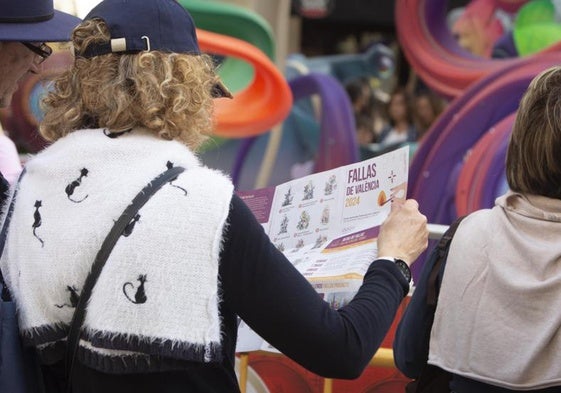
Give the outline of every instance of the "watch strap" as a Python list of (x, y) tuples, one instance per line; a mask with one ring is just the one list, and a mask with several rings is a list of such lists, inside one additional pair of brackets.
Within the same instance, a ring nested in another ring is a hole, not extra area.
[(409, 283), (411, 283), (412, 278), (412, 274), (408, 264), (404, 261), (402, 259), (389, 256), (382, 256), (377, 258), (379, 260), (387, 260), (392, 262), (395, 263), (398, 268), (408, 282)]

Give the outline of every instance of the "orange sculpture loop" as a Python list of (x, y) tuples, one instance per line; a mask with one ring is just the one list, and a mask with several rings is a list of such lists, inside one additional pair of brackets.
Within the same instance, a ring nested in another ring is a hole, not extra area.
[(232, 37), (197, 29), (198, 40), (202, 51), (213, 54), (236, 57), (250, 63), (254, 69), (254, 77), (251, 83), (241, 91), (235, 93), (233, 99), (217, 99), (215, 105), (216, 125), (215, 134), (222, 137), (233, 138), (243, 138), (259, 135), (269, 130), (288, 116), (293, 103), (292, 94), (287, 81), (274, 64), (264, 53), (254, 46), (244, 41)]

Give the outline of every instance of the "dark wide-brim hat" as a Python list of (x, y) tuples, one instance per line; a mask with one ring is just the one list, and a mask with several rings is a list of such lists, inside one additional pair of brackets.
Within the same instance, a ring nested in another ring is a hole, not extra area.
[(0, 0), (0, 41), (46, 42), (54, 42), (69, 41), (73, 29), (82, 21), (77, 17), (54, 9), (53, 0)]
[[(170, 53), (180, 53), (197, 55), (201, 54), (196, 33), (195, 23), (188, 11), (175, 0), (104, 0), (90, 11), (83, 20), (100, 19), (106, 23), (111, 38), (109, 42), (93, 43), (89, 44), (79, 56), (89, 58), (111, 53), (138, 53), (142, 51), (158, 51)], [(213, 97), (233, 97), (229, 91), (219, 79), (212, 91)]]

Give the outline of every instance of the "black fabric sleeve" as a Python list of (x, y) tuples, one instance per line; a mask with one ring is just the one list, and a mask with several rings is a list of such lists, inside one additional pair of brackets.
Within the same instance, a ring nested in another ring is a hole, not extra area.
[[(404, 314), (400, 320), (393, 343), (394, 359), (396, 366), (403, 374), (411, 378), (418, 378), (426, 365), (428, 359), (430, 335), (434, 318), (436, 307), (430, 306), (427, 302), (428, 280), (436, 260), (437, 249), (435, 247), (424, 263), (421, 273), (411, 300), (406, 309)], [(446, 263), (446, 259), (443, 259), (438, 278), (439, 282), (441, 281)]]
[(9, 184), (7, 180), (4, 177), (0, 171), (0, 212), (9, 196)]
[(358, 377), (366, 367), (385, 336), (395, 316), (396, 311), (409, 288), (408, 283), (393, 262), (382, 260), (374, 261), (367, 272), (360, 290), (349, 304), (337, 310), (332, 309), (285, 257), (271, 242), (261, 226), (241, 199), (234, 195), (222, 252), (220, 275), (223, 300), (229, 308), (239, 315), (245, 322), (270, 344), (312, 372), (325, 377), (347, 379)]

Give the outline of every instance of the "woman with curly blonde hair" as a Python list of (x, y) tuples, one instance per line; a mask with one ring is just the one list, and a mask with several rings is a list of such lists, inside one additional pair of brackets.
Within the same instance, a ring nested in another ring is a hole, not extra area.
[[(197, 56), (181, 53), (169, 53), (152, 51), (135, 54), (123, 54), (113, 53), (102, 56), (88, 57), (88, 45), (108, 41), (110, 37), (107, 24), (98, 18), (86, 21), (74, 31), (73, 40), (76, 59), (73, 67), (58, 78), (55, 83), (55, 88), (44, 100), (45, 117), (40, 128), (41, 135), (52, 142), (73, 131), (85, 128), (106, 128), (112, 132), (119, 132), (141, 126), (167, 140), (177, 139), (195, 150), (212, 131), (212, 109), (213, 89), (218, 81), (211, 58), (203, 53)], [(222, 85), (218, 85), (221, 95), (229, 95)]]
[[(425, 249), (427, 240), (426, 218), (419, 213), (415, 201), (398, 202), (381, 230), (378, 244), (381, 255), (393, 256), (373, 262), (355, 300), (338, 310), (332, 309), (267, 237), (261, 225), (239, 197), (227, 175), (201, 165), (194, 152), (212, 130), (213, 98), (230, 96), (215, 74), (211, 58), (199, 52), (194, 23), (187, 11), (174, 0), (105, 0), (94, 8), (72, 35), (76, 59), (70, 70), (59, 77), (44, 102), (46, 113), (40, 132), (53, 143), (30, 160), (19, 183), (0, 267), (19, 310), (19, 328), (26, 344), (35, 348), (41, 360), (46, 392), (61, 392), (68, 387), (79, 393), (148, 392), (240, 392), (234, 370), (238, 316), (267, 341), (310, 370), (327, 377), (354, 378), (361, 374), (381, 342), (410, 284), (392, 257), (400, 258), (403, 270)], [(163, 185), (126, 224), (94, 284), (88, 302), (79, 300), (82, 294), (88, 294), (90, 271), (97, 271), (96, 255), (109, 231), (142, 188), (163, 171), (180, 167), (185, 170)], [(85, 318), (76, 336), (68, 331), (76, 308), (86, 303)], [(77, 342), (74, 367), (64, 372), (66, 342)]]

